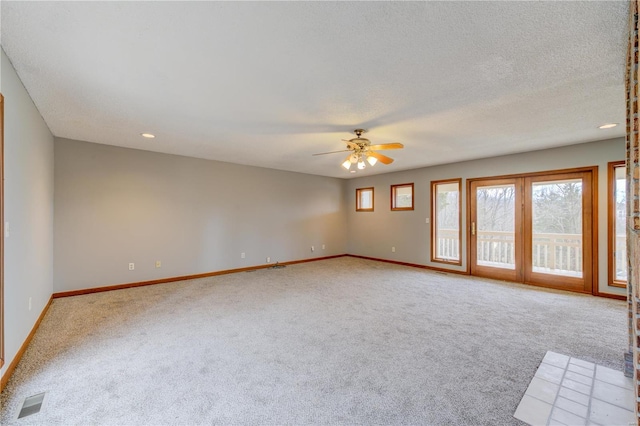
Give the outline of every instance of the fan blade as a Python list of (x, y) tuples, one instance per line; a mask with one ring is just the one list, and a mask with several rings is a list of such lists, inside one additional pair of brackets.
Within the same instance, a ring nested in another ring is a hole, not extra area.
[(312, 156), (324, 155), (328, 154), (344, 152), (352, 151), (348, 149), (344, 149), (346, 150), (342, 150), (327, 152), (312, 154)]
[(366, 153), (368, 154), (366, 155), (370, 155), (372, 156), (382, 163), (387, 165), (392, 163), (394, 160), (391, 158), (381, 154), (371, 151)]
[(369, 148), (373, 150), (383, 150), (396, 149), (400, 149), (404, 147), (405, 146), (401, 143), (390, 143), (386, 144), (370, 145)]

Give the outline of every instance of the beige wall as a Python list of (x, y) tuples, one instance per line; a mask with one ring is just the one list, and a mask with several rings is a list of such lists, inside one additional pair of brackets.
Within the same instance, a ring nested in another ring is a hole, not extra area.
[(0, 90), (5, 98), (5, 141), (4, 154), (5, 178), (4, 184), (5, 198), (5, 221), (9, 223), (9, 236), (5, 238), (4, 278), (5, 340), (5, 364), (1, 371), (3, 375), (30, 332), (52, 293), (53, 255), (53, 137), (12, 66), (4, 51), (0, 49), (0, 72), (2, 76)]
[[(176, 156), (61, 139), (55, 139), (55, 253), (54, 291), (58, 292), (264, 264), (268, 255), (273, 260), (285, 261), (347, 253), (439, 267), (448, 266), (430, 262), (430, 226), (424, 222), (429, 215), (430, 181), (462, 177), (464, 190), (469, 178), (552, 170), (598, 165), (599, 288), (601, 292), (623, 294), (624, 290), (607, 286), (606, 163), (624, 158), (624, 139), (615, 139), (533, 152), (425, 168), (343, 181), (334, 179)], [(389, 208), (389, 185), (415, 182), (416, 210), (392, 212)], [(375, 212), (355, 213), (355, 187), (375, 186)], [(463, 265), (451, 269), (466, 270), (467, 260), (463, 249)], [(129, 261), (137, 264), (134, 272), (127, 269)], [(155, 260), (162, 260), (162, 268), (155, 268)], [(462, 207), (466, 212), (466, 198), (463, 194)], [(246, 259), (239, 258), (241, 251), (246, 253)]]
[[(349, 232), (348, 252), (352, 254), (452, 269), (467, 270), (466, 248), (462, 250), (463, 263), (461, 268), (430, 262), (430, 241), (431, 225), (424, 222), (430, 215), (430, 182), (438, 179), (463, 178), (462, 215), (462, 229), (466, 230), (466, 179), (591, 166), (598, 165), (598, 244), (599, 290), (606, 293), (625, 294), (624, 289), (608, 287), (607, 274), (607, 162), (625, 159), (625, 142), (623, 137), (609, 140), (513, 155), (464, 162), (348, 180), (347, 191), (347, 217)], [(415, 182), (415, 211), (390, 211), (390, 184)], [(355, 188), (375, 186), (375, 209), (373, 213), (355, 212)], [(463, 247), (466, 247), (466, 237), (463, 231)], [(391, 252), (392, 245), (396, 247), (396, 253)]]
[[(55, 139), (55, 253), (54, 292), (58, 292), (260, 265), (269, 257), (273, 261), (287, 261), (342, 254), (346, 252), (346, 222), (344, 200), (344, 180), (247, 166), (62, 139)], [(128, 271), (129, 262), (135, 263), (135, 270)], [(162, 262), (161, 268), (154, 267), (157, 260)]]

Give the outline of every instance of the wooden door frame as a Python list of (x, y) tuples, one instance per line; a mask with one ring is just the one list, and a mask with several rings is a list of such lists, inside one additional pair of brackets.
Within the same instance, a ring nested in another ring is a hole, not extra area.
[[(593, 293), (594, 278), (593, 273), (593, 246), (598, 242), (594, 240), (593, 215), (593, 211), (598, 207), (593, 205), (592, 193), (594, 184), (590, 170), (581, 172), (553, 173), (525, 178), (525, 205), (532, 205), (530, 185), (537, 182), (551, 182), (564, 179), (581, 179), (585, 184), (582, 189), (582, 232), (583, 276), (581, 280), (572, 277), (541, 273), (533, 271), (532, 265), (524, 264), (525, 270), (524, 283), (538, 286), (561, 289), (584, 293)], [(532, 211), (525, 210), (523, 231), (525, 236), (525, 259), (531, 259), (533, 238), (532, 223)], [(535, 180), (540, 177), (544, 179)], [(587, 244), (590, 240), (591, 244)]]
[(518, 230), (522, 228), (522, 186), (521, 179), (517, 177), (500, 177), (496, 179), (491, 178), (473, 179), (468, 182), (468, 194), (467, 201), (468, 219), (469, 227), (467, 235), (468, 261), (468, 269), (470, 275), (485, 277), (517, 282), (522, 282), (523, 277), (521, 268), (509, 269), (503, 269), (484, 266), (479, 266), (472, 261), (475, 257), (477, 253), (477, 246), (476, 237), (473, 233), (474, 214), (476, 203), (476, 198), (474, 195), (474, 185), (479, 182), (487, 182), (487, 186), (494, 185), (509, 185), (513, 184), (515, 192), (514, 207), (514, 237), (515, 265), (521, 264), (521, 260), (523, 255), (523, 246), (522, 235), (519, 235)]
[[(592, 209), (591, 220), (592, 247), (590, 248), (592, 261), (591, 270), (591, 294), (599, 297), (598, 256), (598, 166), (587, 166), (583, 167), (553, 170), (525, 173), (482, 177), (478, 178), (467, 179), (466, 191), (467, 203), (466, 202), (467, 209), (466, 216), (467, 220), (466, 235), (467, 245), (466, 249), (467, 261), (466, 273), (473, 276), (471, 265), (472, 261), (471, 226), (472, 188), (472, 183), (477, 181), (492, 180), (525, 178), (530, 177), (535, 177), (554, 174), (579, 173), (591, 173), (591, 205)], [(533, 285), (547, 287), (549, 286), (532, 283), (527, 283)], [(585, 257), (587, 252), (583, 252)]]

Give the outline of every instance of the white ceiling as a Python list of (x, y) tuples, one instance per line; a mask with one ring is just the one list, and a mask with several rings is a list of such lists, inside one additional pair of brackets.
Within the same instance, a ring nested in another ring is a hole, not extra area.
[[(346, 178), (624, 136), (624, 80), (628, 2), (586, 2), (17, 2), (1, 1), (1, 44), (54, 135), (59, 137), (264, 167)], [(379, 165), (351, 175), (339, 166), (345, 155), (311, 156), (315, 153), (343, 149), (342, 139), (358, 126), (369, 130), (366, 136), (374, 143), (403, 142), (406, 149), (385, 152), (397, 160), (390, 166)], [(610, 122), (622, 123), (612, 130), (598, 130), (597, 126)], [(141, 138), (142, 131), (158, 135), (153, 141)]]

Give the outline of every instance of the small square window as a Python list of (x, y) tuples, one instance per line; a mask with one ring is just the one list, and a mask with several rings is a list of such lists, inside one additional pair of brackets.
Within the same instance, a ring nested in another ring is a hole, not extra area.
[(414, 183), (406, 183), (408, 184), (391, 185), (391, 210), (393, 211), (414, 210), (413, 191), (414, 187)]
[(374, 187), (368, 188), (360, 188), (356, 189), (356, 211), (374, 211)]

